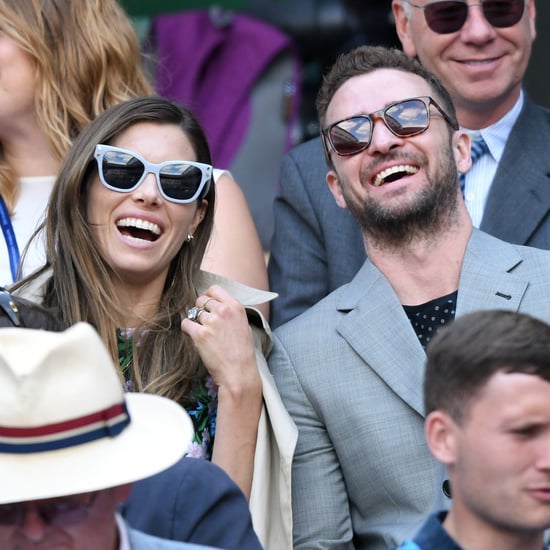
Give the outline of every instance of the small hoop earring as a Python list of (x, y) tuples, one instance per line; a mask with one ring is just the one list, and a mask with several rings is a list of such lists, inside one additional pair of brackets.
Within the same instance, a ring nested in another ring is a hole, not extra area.
[(193, 240), (194, 236), (192, 233), (188, 233), (187, 236), (186, 241), (189, 242)]

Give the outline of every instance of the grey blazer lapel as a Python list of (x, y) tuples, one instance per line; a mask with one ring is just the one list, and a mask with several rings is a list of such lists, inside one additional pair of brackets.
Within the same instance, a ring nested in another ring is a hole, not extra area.
[[(550, 210), (550, 156), (548, 146), (550, 139), (550, 111), (538, 106), (526, 97), (524, 106), (511, 132), (489, 193), (483, 218), (480, 225), (481, 229), (503, 240), (517, 244), (529, 244), (538, 227)], [(542, 246), (537, 241), (535, 246)]]
[[(425, 360), (425, 354), (409, 321), (391, 285), (373, 264), (368, 260), (344, 292), (336, 309), (346, 314), (335, 328), (366, 364), (405, 402), (420, 415), (424, 415), (422, 391)], [(529, 282), (511, 272), (523, 260), (515, 248), (480, 231), (474, 229), (467, 248), (461, 271), (457, 305), (457, 316), (481, 309), (502, 309), (518, 311)]]
[(457, 316), (478, 310), (499, 309), (503, 310), (518, 311), (529, 282), (511, 272), (523, 259), (515, 248), (504, 242), (478, 230), (474, 229), (466, 250), (461, 271), (457, 304)]
[(370, 369), (376, 372), (378, 376), (418, 414), (423, 415), (422, 386), (425, 354), (407, 317), (392, 287), (373, 264), (368, 259), (363, 267), (348, 286), (338, 305), (338, 310), (347, 313), (337, 325), (336, 330), (343, 337)]

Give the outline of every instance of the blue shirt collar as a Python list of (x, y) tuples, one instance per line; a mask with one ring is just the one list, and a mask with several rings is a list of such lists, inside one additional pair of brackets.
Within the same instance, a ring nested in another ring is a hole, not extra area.
[(519, 116), (524, 104), (524, 93), (521, 89), (518, 99), (512, 108), (500, 119), (493, 124), (480, 130), (471, 130), (463, 128), (473, 138), (477, 135), (481, 134), (488, 147), (490, 153), (494, 160), (498, 163), (502, 157), (509, 135)]

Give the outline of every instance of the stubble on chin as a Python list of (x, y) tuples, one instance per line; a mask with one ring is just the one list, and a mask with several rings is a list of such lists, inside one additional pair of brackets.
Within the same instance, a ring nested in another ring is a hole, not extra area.
[[(402, 248), (419, 239), (429, 241), (453, 227), (458, 218), (457, 208), (459, 197), (457, 191), (457, 169), (449, 149), (448, 156), (442, 155), (442, 160), (437, 166), (432, 177), (429, 173), (426, 185), (414, 193), (408, 193), (406, 189), (386, 201), (370, 200), (360, 202), (350, 191), (350, 187), (343, 181), (342, 190), (347, 207), (360, 225), (363, 233), (371, 246), (381, 250), (393, 250)], [(371, 185), (365, 181), (364, 186)]]

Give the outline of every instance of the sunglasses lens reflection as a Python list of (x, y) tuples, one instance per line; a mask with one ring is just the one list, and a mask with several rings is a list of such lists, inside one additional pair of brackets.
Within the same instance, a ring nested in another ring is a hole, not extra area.
[(443, 1), (441, 2), (436, 2), (426, 5), (424, 9), (426, 21), (431, 30), (440, 34), (446, 34), (456, 32), (462, 27), (466, 20), (468, 11), (468, 7), (465, 2), (457, 1)]
[(347, 156), (355, 154), (367, 148), (370, 142), (372, 131), (372, 122), (370, 118), (366, 117), (353, 117), (343, 121), (334, 126), (330, 130), (330, 140), (337, 154), (343, 156)]
[[(469, 7), (467, 3), (463, 1), (454, 0), (450, 1), (440, 1), (427, 4), (424, 7), (426, 21), (431, 30), (440, 34), (447, 34), (456, 32), (460, 30), (466, 21)], [(498, 28), (504, 28), (512, 26), (519, 22), (523, 14), (525, 4), (523, 0), (486, 0), (481, 3), (484, 17), (491, 25)]]
[(192, 198), (199, 188), (202, 180), (202, 172), (198, 167), (185, 164), (173, 164), (163, 169), (160, 173), (160, 180), (163, 191), (167, 196), (177, 200), (184, 200)]
[[(395, 135), (401, 137), (408, 137), (416, 135), (426, 130), (429, 124), (429, 114), (427, 105), (421, 99), (411, 99), (391, 105), (379, 113), (388, 129)], [(356, 154), (366, 149), (371, 144), (373, 125), (372, 115), (363, 115), (354, 117), (341, 121), (329, 128), (328, 133), (329, 139), (336, 153), (341, 156), (348, 156)]]
[(101, 166), (104, 179), (110, 185), (115, 188), (126, 191), (132, 189), (139, 181), (143, 175), (145, 168), (143, 164), (138, 159), (127, 154), (123, 155), (118, 152), (105, 152)]
[(401, 102), (390, 107), (384, 112), (384, 118), (387, 126), (394, 134), (403, 137), (407, 137), (419, 134), (428, 128), (429, 120), (428, 108), (423, 101), (414, 99)]
[[(103, 178), (108, 185), (117, 190), (124, 191), (130, 191), (139, 183), (145, 173), (145, 167), (141, 161), (130, 154), (117, 151), (105, 151), (101, 165)], [(186, 200), (192, 198), (198, 190), (203, 179), (201, 170), (196, 166), (184, 163), (171, 163), (163, 167), (159, 173), (160, 183), (163, 192), (167, 197), (177, 200)]]
[(491, 25), (498, 28), (506, 28), (514, 25), (518, 23), (522, 17), (524, 12), (525, 6), (524, 0), (491, 0), (483, 3), (483, 9), (484, 15)]

